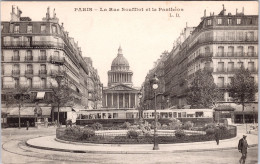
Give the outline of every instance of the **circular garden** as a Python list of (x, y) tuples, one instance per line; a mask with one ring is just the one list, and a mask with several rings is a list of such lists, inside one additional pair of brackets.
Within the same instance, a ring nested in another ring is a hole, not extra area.
[[(56, 138), (62, 140), (76, 142), (88, 143), (103, 144), (152, 144), (154, 141), (154, 122), (148, 123), (149, 122), (132, 124), (126, 122), (120, 125), (111, 125), (109, 126), (101, 124), (97, 122), (89, 126), (71, 126), (64, 128), (58, 128), (56, 132)], [(170, 119), (169, 123), (161, 125), (158, 121), (157, 126), (157, 141), (161, 144), (186, 143), (191, 142), (214, 141), (217, 135), (220, 140), (231, 138), (236, 136), (236, 126), (228, 126), (223, 124), (217, 125), (213, 123), (209, 123), (204, 125), (196, 126), (192, 122), (188, 121), (183, 123), (176, 119)]]

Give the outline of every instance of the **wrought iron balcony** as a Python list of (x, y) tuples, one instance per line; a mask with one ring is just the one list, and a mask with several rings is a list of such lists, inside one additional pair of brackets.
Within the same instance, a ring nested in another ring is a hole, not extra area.
[(41, 61), (46, 61), (47, 60), (47, 56), (46, 55), (44, 56), (39, 56), (38, 60)]
[(28, 41), (3, 41), (2, 44), (3, 47), (17, 47), (15, 46), (20, 47), (29, 47), (30, 46), (30, 42)]
[(241, 52), (222, 52), (224, 53), (217, 52), (214, 57), (257, 57), (257, 53), (255, 52), (247, 52), (249, 53)]
[(20, 56), (12, 56), (12, 61), (20, 61)]
[(33, 61), (33, 56), (25, 56), (25, 61), (30, 62), (28, 61)]
[(65, 71), (57, 70), (51, 70), (50, 75), (53, 76), (64, 76), (65, 75)]
[(33, 75), (33, 70), (26, 70), (25, 72), (25, 76), (28, 77), (32, 77)]
[(217, 83), (218, 88), (223, 89), (228, 89), (230, 85), (230, 83)]
[(3, 84), (2, 87), (4, 89), (14, 89), (15, 88), (15, 84)]
[(12, 70), (12, 75), (15, 76), (20, 76), (20, 70)]
[(64, 43), (61, 43), (49, 41), (32, 41), (32, 46), (35, 47), (53, 47), (64, 48)]
[(47, 70), (39, 70), (39, 76), (42, 77), (46, 77), (47, 75)]
[(53, 63), (60, 64), (64, 64), (65, 60), (65, 58), (64, 57), (50, 56), (50, 62)]

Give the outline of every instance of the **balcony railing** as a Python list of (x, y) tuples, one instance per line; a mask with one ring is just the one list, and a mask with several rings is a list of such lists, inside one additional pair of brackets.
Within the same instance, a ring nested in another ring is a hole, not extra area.
[(46, 61), (47, 60), (47, 56), (46, 55), (44, 56), (39, 56), (38, 60), (41, 61)]
[(64, 48), (64, 43), (60, 43), (49, 41), (32, 41), (32, 46), (47, 47), (53, 47)]
[(12, 56), (12, 61), (20, 61), (20, 56)]
[(216, 53), (214, 57), (257, 57), (257, 53), (255, 52), (247, 52), (249, 53), (241, 52), (232, 52), (234, 53), (230, 52), (225, 52), (221, 53), (220, 52)]
[(14, 46), (26, 47), (30, 46), (30, 42), (28, 41), (3, 41), (2, 44), (3, 47), (16, 47)]
[[(224, 68), (220, 69), (222, 68), (217, 68), (216, 71), (216, 73), (234, 73), (240, 70), (240, 68)], [(257, 73), (259, 71), (255, 68), (252, 68), (248, 70), (253, 73)]]
[(25, 56), (25, 61), (33, 61), (33, 56)]
[(19, 76), (20, 74), (20, 70), (12, 70), (12, 75), (15, 76)]
[(53, 76), (64, 76), (65, 72), (66, 71), (56, 70), (51, 70), (50, 75)]
[(65, 60), (65, 58), (64, 57), (50, 56), (50, 62), (53, 63), (64, 64)]
[(15, 88), (15, 84), (3, 84), (2, 87), (4, 89), (11, 89)]
[(35, 84), (31, 87), (34, 89), (43, 89), (48, 88), (46, 84)]
[(26, 70), (25, 72), (25, 76), (33, 76), (33, 70)]
[(230, 85), (230, 83), (217, 83), (218, 88), (223, 89), (227, 89)]
[(42, 77), (46, 77), (47, 75), (47, 70), (39, 70), (39, 76)]

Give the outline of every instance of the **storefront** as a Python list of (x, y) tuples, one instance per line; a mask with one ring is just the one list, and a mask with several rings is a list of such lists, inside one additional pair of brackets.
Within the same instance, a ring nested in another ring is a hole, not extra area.
[(219, 106), (215, 108), (214, 109), (214, 121), (218, 123), (223, 123), (225, 119), (226, 120), (228, 120), (226, 121), (230, 120), (230, 123), (234, 123), (234, 114), (235, 108), (234, 108), (230, 106), (224, 105), (220, 105), (222, 106)]
[[(2, 112), (3, 110), (6, 114), (6, 122), (9, 128), (10, 127), (18, 127), (19, 125), (19, 116), (20, 118), (21, 126), (22, 127), (26, 127), (26, 122), (29, 121), (30, 126), (35, 126), (36, 119), (37, 117), (35, 114), (35, 107), (21, 107), (20, 110), (20, 116), (19, 115), (19, 108), (17, 107), (11, 107), (9, 108), (2, 108)], [(40, 107), (42, 111), (42, 113), (40, 117), (40, 119), (44, 120), (46, 119), (50, 119), (51, 117), (51, 107)]]

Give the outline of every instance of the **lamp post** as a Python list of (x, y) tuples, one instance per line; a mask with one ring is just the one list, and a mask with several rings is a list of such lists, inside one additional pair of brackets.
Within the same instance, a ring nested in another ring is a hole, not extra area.
[(254, 122), (253, 122), (255, 126), (255, 108), (254, 106), (253, 109), (253, 120)]
[(142, 91), (138, 92), (139, 104), (139, 118), (141, 121), (141, 110), (142, 112), (141, 108), (142, 110), (141, 104), (142, 92), (140, 92)]
[(158, 88), (158, 84), (159, 80), (156, 75), (155, 73), (154, 76), (154, 77), (151, 82), (152, 87), (154, 90), (155, 106), (155, 118), (154, 133), (154, 145), (153, 150), (159, 150), (159, 147), (157, 141), (157, 113), (156, 109), (157, 107), (156, 100), (157, 102), (156, 97), (156, 89)]
[(167, 108), (169, 108), (169, 96), (167, 99)]

